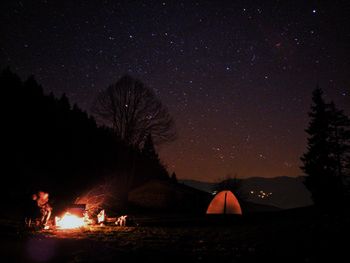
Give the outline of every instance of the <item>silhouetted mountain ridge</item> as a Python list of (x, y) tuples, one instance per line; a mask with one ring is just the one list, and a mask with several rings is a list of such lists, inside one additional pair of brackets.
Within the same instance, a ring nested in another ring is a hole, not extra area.
[[(304, 186), (302, 176), (296, 177), (281, 176), (281, 177), (268, 178), (262, 177), (254, 177), (242, 179), (242, 187), (241, 189), (244, 194), (245, 200), (249, 202), (277, 207), (283, 209), (287, 209), (312, 205), (312, 202), (309, 191)], [(207, 182), (192, 180), (178, 180), (180, 182), (203, 191), (211, 192), (216, 183)]]

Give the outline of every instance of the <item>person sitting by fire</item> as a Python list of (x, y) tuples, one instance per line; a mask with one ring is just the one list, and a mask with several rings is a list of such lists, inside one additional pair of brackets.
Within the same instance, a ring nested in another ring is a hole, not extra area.
[(49, 203), (49, 194), (43, 191), (39, 191), (37, 195), (37, 206), (39, 207), (41, 216), (40, 221), (41, 225), (46, 229), (48, 229), (49, 228), (48, 223), (51, 216), (52, 210), (52, 208)]

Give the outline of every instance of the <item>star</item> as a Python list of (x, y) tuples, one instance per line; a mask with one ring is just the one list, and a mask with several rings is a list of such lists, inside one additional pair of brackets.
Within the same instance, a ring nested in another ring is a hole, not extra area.
[[(325, 2), (320, 5), (306, 1), (280, 1), (277, 8), (273, 1), (234, 3), (230, 1), (179, 1), (177, 5), (164, 0), (153, 6), (145, 0), (140, 3), (129, 1), (104, 1), (101, 7), (91, 14), (95, 7), (88, 0), (82, 5), (72, 0), (70, 5), (58, 7), (51, 1), (40, 1), (35, 5), (28, 5), (23, 1), (15, 1), (0, 10), (2, 21), (1, 31), (0, 64), (4, 66), (8, 65), (24, 78), (33, 73), (46, 93), (60, 94), (66, 93), (72, 103), (76, 104), (93, 117), (92, 107), (98, 93), (116, 82), (122, 75), (127, 74), (140, 80), (154, 92), (160, 102), (164, 104), (173, 118), (178, 132), (178, 139), (161, 147), (159, 154), (161, 161), (168, 164), (181, 177), (212, 181), (214, 174), (223, 174), (237, 170), (242, 177), (256, 176), (300, 176), (299, 157), (305, 148), (307, 119), (312, 91), (317, 81), (327, 97), (349, 113), (347, 84), (350, 67), (346, 47), (350, 46), (348, 37), (350, 28), (345, 26), (348, 18), (339, 2)], [(288, 167), (282, 164), (285, 159), (294, 166)], [(226, 157), (223, 163), (220, 156)]]

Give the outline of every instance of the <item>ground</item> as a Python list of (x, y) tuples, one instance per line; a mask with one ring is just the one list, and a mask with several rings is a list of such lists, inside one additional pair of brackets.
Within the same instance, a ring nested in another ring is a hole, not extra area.
[(194, 218), (186, 220), (157, 218), (139, 219), (140, 225), (132, 227), (117, 227), (113, 226), (97, 227), (90, 227), (78, 230), (56, 231), (23, 232), (16, 227), (3, 222), (1, 239), (2, 258), (8, 260), (4, 262), (116, 262), (141, 260), (143, 262), (177, 262), (181, 261), (204, 262), (214, 261), (219, 262), (318, 262), (322, 259), (337, 262), (350, 262), (347, 250), (347, 241), (349, 232), (350, 221), (348, 216), (336, 216), (324, 214), (312, 214), (303, 212), (274, 213), (238, 218)]

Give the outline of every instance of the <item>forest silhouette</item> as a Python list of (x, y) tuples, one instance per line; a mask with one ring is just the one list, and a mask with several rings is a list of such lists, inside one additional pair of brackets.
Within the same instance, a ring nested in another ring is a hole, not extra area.
[(3, 188), (1, 192), (1, 199), (7, 209), (1, 211), (7, 213), (11, 208), (23, 206), (31, 194), (39, 190), (44, 190), (50, 193), (51, 200), (57, 206), (63, 203), (72, 203), (81, 192), (103, 182), (116, 182), (115, 195), (124, 194), (131, 189), (151, 179), (170, 180), (169, 174), (160, 160), (153, 144), (152, 138), (149, 134), (141, 148), (126, 143), (117, 136), (111, 128), (105, 126), (97, 125), (95, 119), (77, 106), (76, 104), (72, 105), (65, 94), (58, 98), (52, 93), (46, 94), (32, 75), (24, 81), (7, 67), (1, 72), (0, 81), (2, 92), (4, 116), (3, 151), (4, 161)]

